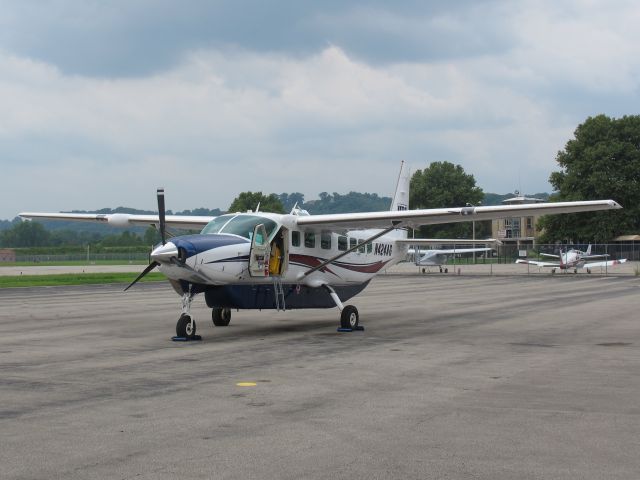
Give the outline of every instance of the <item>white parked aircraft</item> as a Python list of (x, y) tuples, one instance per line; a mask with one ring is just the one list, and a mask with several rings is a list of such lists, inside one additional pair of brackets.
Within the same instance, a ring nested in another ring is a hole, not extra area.
[(608, 257), (608, 254), (591, 254), (591, 245), (589, 245), (586, 252), (576, 249), (571, 249), (565, 252), (560, 251), (560, 255), (541, 253), (539, 255), (558, 259), (558, 262), (549, 262), (521, 259), (516, 260), (516, 263), (525, 264), (531, 264), (540, 267), (548, 267), (552, 269), (552, 273), (555, 273), (556, 269), (565, 270), (569, 270), (573, 269), (575, 274), (580, 269), (585, 268), (589, 274), (592, 268), (603, 267), (611, 267), (620, 264), (625, 263), (627, 259), (590, 262), (586, 261)]
[[(449, 258), (455, 255), (476, 252), (487, 252), (492, 250), (492, 248), (484, 247), (478, 247), (476, 248), (463, 248), (435, 249), (421, 250), (413, 248), (410, 248), (407, 253), (407, 260), (414, 263), (419, 266), (435, 266), (439, 267), (440, 273), (448, 273), (448, 269), (446, 266)], [(482, 243), (481, 241), (477, 241), (474, 243)], [(435, 239), (433, 243), (437, 243)]]
[[(212, 310), (213, 323), (218, 326), (228, 325), (232, 309), (288, 309), (337, 307), (341, 312), (340, 325), (345, 328), (358, 328), (359, 314), (355, 306), (342, 304), (363, 290), (377, 273), (405, 259), (411, 239), (407, 238), (407, 228), (416, 228), (423, 225), (485, 220), (504, 217), (608, 210), (622, 208), (615, 201), (609, 200), (494, 206), (408, 210), (410, 174), (403, 162), (390, 211), (338, 214), (310, 215), (303, 210), (295, 209), (289, 214), (259, 213), (230, 213), (217, 217), (165, 216), (164, 189), (158, 189), (158, 215), (31, 213), (21, 213), (20, 217), (101, 222), (119, 226), (140, 225), (156, 225), (160, 232), (163, 242), (150, 253), (151, 263), (127, 288), (156, 267), (167, 276), (174, 289), (182, 298), (182, 311), (176, 326), (176, 335), (182, 337), (194, 337), (197, 325), (189, 310), (195, 294), (203, 293), (207, 304)], [(202, 228), (201, 234), (178, 236), (166, 241), (166, 226), (191, 229)]]

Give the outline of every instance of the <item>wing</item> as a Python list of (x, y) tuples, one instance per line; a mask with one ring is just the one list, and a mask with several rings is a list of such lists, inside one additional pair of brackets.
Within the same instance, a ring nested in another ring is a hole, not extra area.
[(423, 225), (488, 220), (507, 217), (567, 213), (572, 213), (623, 208), (618, 203), (612, 200), (598, 200), (596, 201), (562, 202), (542, 204), (530, 204), (495, 206), (429, 209), (357, 213), (314, 215), (295, 218), (299, 227), (317, 227), (331, 229), (362, 229), (371, 228), (406, 227), (415, 228)]
[[(420, 252), (425, 254), (432, 253), (438, 255), (451, 255), (461, 253), (484, 252), (493, 250), (491, 248), (462, 248), (458, 249), (434, 249), (426, 251)], [(414, 252), (415, 254), (416, 249), (409, 249), (409, 253)]]
[(397, 243), (402, 243), (416, 246), (421, 245), (441, 245), (448, 244), (471, 245), (477, 244), (478, 245), (485, 245), (492, 244), (501, 245), (502, 241), (493, 238), (485, 239), (449, 239), (427, 238), (399, 238), (393, 240)]
[(583, 260), (588, 260), (592, 259), (605, 258), (609, 256), (609, 254), (600, 254), (594, 255), (596, 254), (592, 255), (582, 255), (581, 258)]
[[(63, 213), (46, 213), (24, 212), (19, 214), (19, 216), (26, 219), (39, 219), (69, 221), (92, 222), (102, 223), (117, 227), (158, 225), (159, 221), (158, 215), (112, 214), (85, 214)], [(195, 229), (199, 230), (216, 217), (206, 216), (184, 216), (168, 215), (166, 218), (166, 225), (170, 227), (185, 229)]]
[(519, 259), (514, 263), (523, 264), (531, 264), (540, 267), (560, 267), (560, 263), (548, 262), (537, 261), (531, 260)]
[(607, 261), (595, 262), (585, 263), (582, 268), (609, 267), (620, 264), (624, 263), (628, 260), (626, 259), (623, 259), (619, 260), (611, 260)]
[(558, 259), (561, 257), (558, 255), (545, 253), (541, 253), (538, 255), (552, 258), (556, 258)]

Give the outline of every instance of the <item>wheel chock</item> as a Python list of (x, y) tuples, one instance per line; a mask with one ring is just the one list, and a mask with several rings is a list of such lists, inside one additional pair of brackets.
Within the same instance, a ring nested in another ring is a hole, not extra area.
[(191, 337), (181, 337), (175, 336), (171, 337), (171, 340), (175, 342), (180, 342), (197, 341), (201, 341), (202, 337), (199, 335), (195, 335)]
[(348, 332), (359, 331), (363, 331), (365, 330), (364, 326), (359, 325), (354, 328), (355, 329), (349, 328), (345, 328), (341, 327), (337, 328), (337, 332)]

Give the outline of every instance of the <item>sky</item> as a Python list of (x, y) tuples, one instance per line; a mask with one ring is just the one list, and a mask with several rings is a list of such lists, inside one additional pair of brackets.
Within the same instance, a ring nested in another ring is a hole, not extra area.
[(19, 211), (63, 211), (123, 206), (154, 210), (156, 187), (165, 187), (167, 207), (175, 211), (200, 207), (225, 209), (240, 191), (302, 192), (309, 201), (322, 192), (369, 192), (391, 196), (401, 160), (407, 161), (413, 170), (426, 168), (431, 161), (448, 161), (462, 166), (485, 192), (551, 192), (547, 177), (558, 167), (554, 158), (585, 119), (602, 113), (612, 117), (640, 114), (640, 3), (636, 1), (552, 0), (520, 1), (318, 1), (112, 0), (1, 1), (0, 30), (0, 218), (13, 218)]

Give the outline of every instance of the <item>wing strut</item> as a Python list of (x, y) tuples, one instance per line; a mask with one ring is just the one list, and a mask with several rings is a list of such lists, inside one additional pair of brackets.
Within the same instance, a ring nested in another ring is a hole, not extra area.
[(394, 221), (392, 226), (385, 229), (362, 242), (335, 256), (308, 270), (303, 274), (299, 278), (301, 279), (316, 271), (320, 270), (330, 264), (336, 261), (346, 255), (372, 242), (378, 238), (388, 233), (393, 230), (398, 228), (398, 225), (402, 222)]

